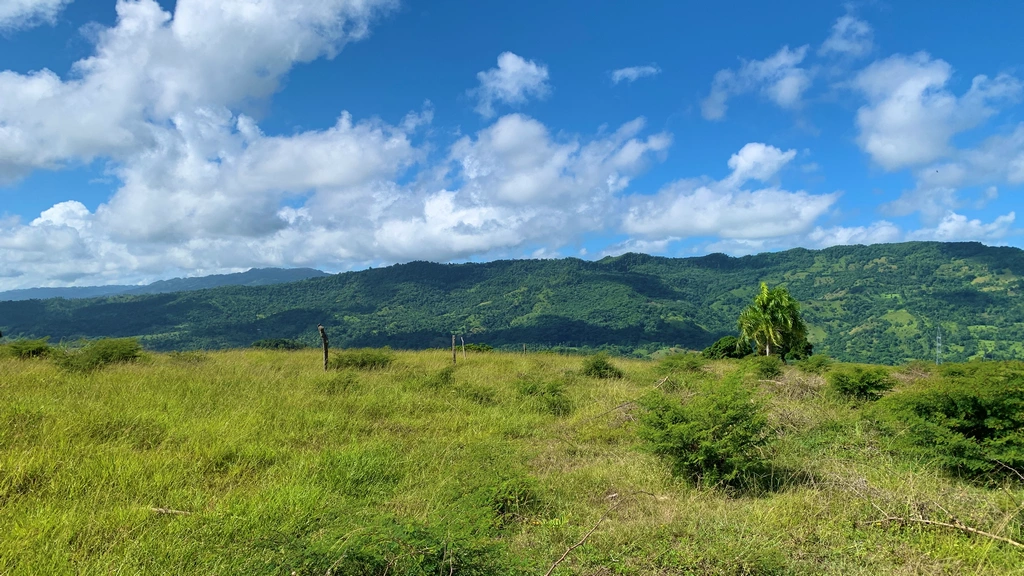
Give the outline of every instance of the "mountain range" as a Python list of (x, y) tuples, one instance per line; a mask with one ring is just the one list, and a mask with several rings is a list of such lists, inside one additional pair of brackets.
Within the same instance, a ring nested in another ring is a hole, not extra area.
[(115, 285), (78, 287), (34, 288), (5, 291), (0, 292), (0, 301), (15, 301), (37, 299), (62, 298), (70, 299), (81, 298), (90, 298), (123, 294), (155, 294), (204, 289), (226, 286), (259, 286), (289, 282), (330, 275), (319, 270), (308, 268), (254, 268), (242, 273), (212, 275), (198, 277), (163, 280), (140, 286), (126, 285)]
[(718, 254), (688, 258), (666, 258), (633, 253), (596, 260), (503, 260), (484, 263), (448, 264), (417, 262), (265, 286), (233, 286), (159, 294), (124, 294), (88, 299), (60, 299), (0, 302), (0, 330), (9, 335), (50, 336), (54, 341), (105, 336), (138, 336), (146, 347), (160, 350), (241, 347), (263, 338), (287, 338), (317, 345), (316, 325), (323, 322), (334, 346), (386, 346), (416, 349), (448, 346), (452, 334), (501, 348), (608, 349), (621, 353), (649, 353), (668, 346), (701, 349), (723, 335), (735, 334), (737, 314), (750, 302), (760, 282), (785, 285), (801, 305), (815, 349), (842, 360), (895, 364), (915, 359), (935, 360), (935, 336), (942, 334), (941, 359), (1024, 358), (1024, 250), (971, 243), (913, 242), (864, 246), (838, 246), (820, 250), (795, 249), (736, 258)]

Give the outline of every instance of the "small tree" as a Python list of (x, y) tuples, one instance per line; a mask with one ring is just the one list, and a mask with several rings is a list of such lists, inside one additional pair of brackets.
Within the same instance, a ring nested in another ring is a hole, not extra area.
[(587, 376), (604, 379), (615, 378), (621, 378), (625, 375), (621, 370), (611, 363), (606, 353), (598, 353), (584, 360), (582, 369), (582, 373)]
[(736, 378), (728, 378), (723, 381), (704, 384), (699, 393), (683, 402), (664, 394), (656, 393), (643, 398), (641, 402), (647, 410), (641, 419), (640, 435), (655, 453), (670, 460), (674, 474), (687, 476), (698, 483), (710, 486), (720, 484), (733, 487), (741, 487), (770, 467), (772, 436), (765, 407), (752, 390)]
[(707, 348), (703, 350), (702, 354), (705, 358), (710, 359), (742, 358), (754, 352), (747, 340), (742, 340), (738, 339), (734, 336), (729, 335), (721, 338)]
[(802, 350), (809, 345), (806, 340), (806, 326), (799, 314), (799, 304), (782, 285), (770, 290), (766, 283), (762, 282), (759, 291), (754, 300), (739, 316), (738, 323), (741, 339), (754, 343), (754, 347), (758, 354), (769, 355), (775, 354), (783, 356), (790, 350)]

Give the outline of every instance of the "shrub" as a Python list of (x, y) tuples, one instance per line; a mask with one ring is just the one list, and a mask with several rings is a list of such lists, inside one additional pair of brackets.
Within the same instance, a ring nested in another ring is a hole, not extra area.
[(54, 358), (58, 366), (67, 370), (84, 372), (98, 369), (111, 364), (134, 362), (142, 356), (142, 348), (137, 339), (133, 338), (119, 338), (117, 339), (103, 339), (88, 341), (81, 349), (74, 351), (61, 350), (59, 354), (55, 354)]
[(539, 490), (539, 485), (534, 479), (524, 476), (514, 476), (500, 482), (494, 486), (488, 487), (488, 503), (500, 524), (516, 517), (521, 517), (535, 509), (540, 500), (538, 496)]
[(936, 460), (949, 471), (977, 478), (1005, 475), (1016, 479), (1015, 474), (1006, 467), (1024, 471), (1024, 363), (976, 363), (943, 367), (944, 376), (937, 380), (925, 380), (913, 387), (890, 395), (876, 405), (874, 413), (884, 428), (889, 429), (912, 449)]
[(696, 373), (701, 372), (706, 362), (705, 358), (701, 355), (694, 353), (682, 353), (667, 356), (658, 364), (659, 371), (665, 374), (680, 373)]
[(799, 361), (807, 359), (813, 355), (813, 346), (805, 337), (801, 337), (794, 342), (787, 343), (783, 346), (782, 355), (786, 361)]
[(252, 343), (251, 347), (259, 349), (286, 350), (298, 350), (307, 348), (307, 345), (295, 340), (280, 338), (274, 338), (270, 339), (264, 339), (258, 340)]
[(477, 531), (455, 530), (444, 524), (437, 526), (396, 518), (384, 517), (369, 519), (363, 526), (336, 542), (324, 538), (292, 537), (264, 542), (272, 560), (260, 566), (261, 572), (286, 574), (407, 575), (459, 574), (466, 576), (488, 576), (496, 574), (515, 576), (530, 574), (524, 561), (509, 554), (507, 544), (490, 537), (485, 527)]
[(747, 341), (740, 340), (734, 336), (726, 336), (721, 338), (711, 345), (703, 350), (702, 354), (704, 358), (711, 359), (742, 358), (753, 353), (753, 349)]
[(490, 352), (495, 349), (491, 346), (486, 344), (476, 343), (465, 344), (465, 350), (468, 352)]
[(557, 416), (565, 416), (571, 413), (573, 408), (571, 400), (565, 394), (564, 389), (559, 383), (549, 383), (545, 388), (544, 394), (540, 397), (546, 411), (551, 414)]
[(669, 459), (674, 474), (685, 476), (698, 483), (706, 485), (724, 484), (735, 487), (762, 473), (769, 462), (766, 449), (771, 444), (764, 406), (754, 399), (753, 391), (745, 387), (735, 378), (728, 378), (720, 384), (704, 386), (700, 393), (684, 402), (661, 393), (650, 394), (640, 402), (647, 409), (641, 420), (640, 434), (655, 453)]
[(207, 360), (207, 355), (200, 351), (173, 351), (169, 353), (170, 359), (176, 363), (193, 365), (202, 363)]
[(495, 390), (487, 386), (469, 383), (464, 383), (456, 389), (461, 396), (479, 405), (484, 406), (493, 405), (497, 403), (497, 394)]
[(573, 408), (571, 400), (565, 395), (565, 387), (561, 382), (553, 381), (544, 382), (525, 376), (516, 381), (515, 386), (520, 395), (537, 398), (543, 407), (544, 411), (556, 416), (564, 416), (570, 414)]
[(367, 348), (342, 350), (334, 353), (329, 360), (329, 367), (336, 369), (351, 369), (372, 370), (385, 368), (393, 363), (395, 356), (389, 347), (379, 349)]
[(13, 341), (6, 346), (7, 352), (12, 356), (16, 358), (23, 359), (45, 357), (49, 355), (52, 349), (48, 343), (48, 338), (42, 338), (40, 339), (21, 339)]
[(870, 368), (854, 367), (849, 370), (833, 372), (828, 377), (829, 386), (842, 396), (864, 400), (876, 400), (881, 397), (881, 393), (891, 389), (897, 384), (884, 368)]
[(825, 373), (830, 369), (833, 362), (831, 358), (827, 355), (821, 354), (815, 354), (797, 363), (797, 365), (802, 371), (813, 374), (821, 375)]
[(584, 359), (582, 370), (583, 374), (590, 377), (605, 379), (612, 378), (621, 378), (625, 375), (621, 370), (612, 364), (606, 353), (599, 353)]
[(755, 359), (755, 372), (760, 379), (769, 380), (773, 380), (782, 374), (783, 361), (777, 356), (760, 356)]
[(900, 367), (901, 371), (907, 374), (912, 374), (922, 376), (927, 376), (933, 373), (936, 367), (934, 363), (922, 360), (911, 360)]
[(454, 366), (448, 366), (426, 377), (423, 383), (427, 388), (436, 389), (448, 388), (454, 385), (455, 381), (454, 375), (455, 371)]

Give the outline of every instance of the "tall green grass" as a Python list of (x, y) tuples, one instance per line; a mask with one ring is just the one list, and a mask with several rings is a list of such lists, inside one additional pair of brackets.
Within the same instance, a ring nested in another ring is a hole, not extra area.
[[(0, 356), (0, 574), (544, 574), (554, 561), (602, 520), (587, 542), (570, 553), (555, 574), (1020, 574), (1024, 555), (1013, 547), (961, 532), (918, 526), (861, 525), (879, 517), (879, 510), (940, 520), (948, 510), (966, 524), (1021, 541), (1023, 488), (1010, 478), (997, 487), (960, 479), (876, 429), (861, 407), (827, 392), (823, 377), (786, 366), (776, 379), (764, 380), (743, 361), (713, 361), (694, 372), (680, 371), (666, 388), (663, 368), (645, 361), (614, 358), (622, 378), (585, 377), (581, 358), (553, 355), (473, 354), (453, 367), (448, 352), (394, 352), (384, 368), (366, 371), (354, 366), (324, 372), (319, 350), (286, 352), (251, 349), (183, 355), (148, 354), (143, 362), (112, 364), (88, 371), (63, 370), (48, 360)], [(745, 390), (761, 408), (772, 447), (764, 488), (739, 491), (699, 484), (672, 473), (672, 463), (650, 451), (638, 432), (645, 413), (639, 400), (655, 391), (670, 403), (687, 404), (726, 379)], [(931, 375), (906, 372), (892, 394), (926, 385)]]

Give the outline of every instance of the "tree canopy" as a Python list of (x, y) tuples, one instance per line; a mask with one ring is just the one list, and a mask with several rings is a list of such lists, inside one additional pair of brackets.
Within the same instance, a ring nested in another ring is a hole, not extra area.
[(740, 313), (738, 324), (741, 339), (753, 343), (753, 347), (758, 353), (767, 356), (772, 355), (773, 351), (784, 358), (790, 351), (801, 350), (805, 346), (807, 327), (800, 315), (799, 304), (782, 285), (770, 289), (766, 282), (761, 282), (759, 291), (750, 305)]

